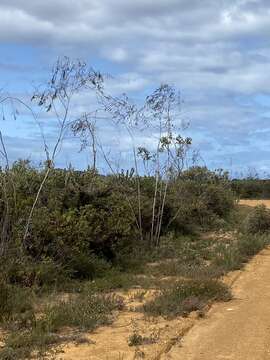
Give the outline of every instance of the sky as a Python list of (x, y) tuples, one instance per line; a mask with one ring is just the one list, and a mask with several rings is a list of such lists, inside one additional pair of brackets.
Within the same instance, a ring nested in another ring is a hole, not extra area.
[[(183, 119), (191, 124), (186, 133), (193, 138), (194, 149), (199, 149), (204, 163), (211, 168), (224, 168), (235, 174), (256, 170), (261, 174), (270, 172), (270, 2), (266, 0), (113, 0), (0, 0), (0, 87), (6, 92), (24, 99), (29, 99), (34, 86), (47, 80), (52, 65), (60, 55), (82, 59), (102, 72), (112, 74), (114, 79), (112, 86), (120, 92), (127, 92), (138, 102), (152, 89), (164, 82), (173, 85), (181, 90)], [(26, 113), (16, 119), (8, 116), (0, 122), (10, 159), (27, 158), (36, 161), (42, 157), (41, 140), (36, 126)], [(87, 154), (79, 152), (78, 141), (69, 137), (58, 157), (58, 166), (65, 166), (70, 162), (79, 167), (84, 167), (89, 160)], [(128, 139), (118, 137), (118, 128), (102, 126), (98, 129), (115, 154), (119, 152), (124, 157), (128, 157)], [(56, 131), (53, 125), (46, 130), (52, 145)]]

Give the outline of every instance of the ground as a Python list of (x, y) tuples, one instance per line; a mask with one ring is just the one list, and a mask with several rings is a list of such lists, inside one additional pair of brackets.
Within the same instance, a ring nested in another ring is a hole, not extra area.
[(270, 200), (261, 200), (247, 199), (243, 199), (239, 201), (239, 204), (249, 206), (254, 206), (263, 204), (268, 208), (270, 208)]
[[(214, 304), (204, 318), (200, 319), (199, 314), (193, 311), (188, 318), (178, 318), (171, 320), (145, 318), (141, 313), (133, 311), (139, 304), (139, 291), (131, 292), (126, 295), (127, 310), (120, 313), (115, 322), (110, 326), (103, 327), (86, 336), (88, 342), (79, 345), (69, 344), (64, 346), (58, 355), (57, 359), (103, 360), (107, 359), (118, 360), (144, 359), (159, 360), (179, 359), (192, 360), (214, 360), (223, 359), (242, 360), (270, 359), (270, 284), (269, 280), (270, 268), (270, 249), (268, 248), (259, 254), (242, 270), (231, 273), (224, 280), (232, 286), (233, 300), (228, 303)], [(137, 331), (149, 341), (144, 344), (136, 347), (128, 345), (130, 336)], [(270, 201), (242, 200), (240, 204), (251, 206), (263, 203), (270, 208)], [(144, 300), (152, 296), (151, 290), (143, 294)]]
[(203, 320), (199, 321), (195, 325), (184, 338), (165, 355), (160, 359), (211, 360), (225, 359), (238, 360), (263, 360), (270, 359), (270, 310), (269, 306), (270, 296), (270, 284), (269, 280), (270, 266), (270, 249), (268, 248), (255, 257), (246, 267), (235, 282), (233, 287), (234, 300), (228, 303), (214, 305)]

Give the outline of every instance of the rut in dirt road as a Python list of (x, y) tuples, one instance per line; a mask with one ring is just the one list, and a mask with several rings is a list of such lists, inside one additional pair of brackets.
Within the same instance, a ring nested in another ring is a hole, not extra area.
[(162, 359), (181, 360), (220, 360), (224, 359), (239, 360), (263, 360), (270, 359), (270, 248), (263, 251), (250, 262), (232, 287), (234, 298), (231, 302), (214, 305), (205, 318), (197, 323), (184, 338), (180, 344), (174, 346), (169, 353), (163, 355)]

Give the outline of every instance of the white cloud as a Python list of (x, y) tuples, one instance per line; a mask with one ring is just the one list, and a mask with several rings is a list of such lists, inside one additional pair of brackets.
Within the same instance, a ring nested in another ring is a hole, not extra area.
[[(268, 34), (270, 33), (270, 2), (266, 0), (141, 0), (134, 1), (119, 0), (26, 0), (0, 0), (0, 42), (31, 45), (42, 52), (42, 46), (49, 60), (53, 52), (59, 54), (67, 52), (71, 57), (84, 56), (87, 60), (92, 57), (97, 64), (109, 64), (109, 71), (120, 73), (117, 79), (110, 81), (110, 89), (116, 92), (144, 92), (161, 82), (171, 82), (184, 91), (184, 96), (191, 103), (186, 106), (187, 115), (194, 124), (194, 130), (213, 138), (213, 143), (225, 144), (228, 134), (232, 137), (232, 142), (238, 142), (244, 147), (250, 146), (245, 142), (256, 127), (267, 126), (269, 111), (257, 103), (252, 102), (252, 95), (263, 92), (267, 95), (270, 91), (270, 55)], [(251, 102), (248, 106), (238, 101), (242, 97)], [(6, 66), (2, 61), (2, 69)]]

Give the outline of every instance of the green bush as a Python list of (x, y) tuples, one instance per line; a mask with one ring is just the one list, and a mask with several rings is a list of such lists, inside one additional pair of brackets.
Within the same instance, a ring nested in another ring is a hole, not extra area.
[(101, 277), (108, 273), (111, 267), (109, 263), (104, 260), (106, 259), (99, 258), (93, 254), (73, 253), (70, 257), (69, 262), (68, 260), (67, 267), (72, 277), (80, 279), (88, 279), (92, 280), (95, 278)]
[(251, 235), (245, 234), (240, 237), (240, 238), (238, 242), (238, 250), (239, 252), (245, 260), (255, 255), (266, 247), (270, 242), (270, 238), (269, 234), (257, 234)]
[(2, 262), (0, 269), (1, 269), (3, 274), (5, 274), (5, 278), (6, 282), (14, 285), (18, 285), (30, 288), (31, 287), (48, 287), (56, 285), (61, 284), (70, 276), (70, 271), (66, 268), (57, 263), (49, 258), (41, 260), (36, 262), (29, 257), (21, 257), (18, 253), (17, 258), (13, 259), (10, 257), (6, 259), (4, 263)]
[(90, 292), (81, 294), (77, 297), (48, 308), (45, 312), (45, 316), (41, 321), (40, 326), (49, 327), (50, 331), (54, 332), (65, 326), (77, 327), (86, 330), (92, 330), (101, 325), (108, 324), (110, 321), (110, 315), (113, 310), (117, 308), (117, 298), (110, 295), (101, 295)]
[(202, 310), (209, 301), (228, 301), (231, 297), (230, 292), (226, 286), (217, 280), (192, 280), (180, 283), (173, 288), (164, 290), (159, 296), (145, 304), (143, 307), (144, 312), (149, 315), (156, 316), (161, 316), (169, 318), (187, 314), (192, 311), (198, 310)]
[(223, 274), (228, 272), (229, 271), (241, 269), (244, 258), (239, 249), (238, 243), (227, 245), (229, 244), (219, 243), (215, 248), (212, 255), (213, 259), (212, 260), (214, 265), (218, 267)]
[(169, 222), (176, 231), (180, 231), (185, 234), (193, 232), (200, 227), (207, 228), (220, 226), (224, 226), (223, 218), (227, 218), (234, 206), (234, 197), (227, 174), (222, 172), (214, 172), (210, 171), (206, 168), (197, 167), (193, 167), (183, 173), (172, 185), (169, 191), (168, 200), (170, 211), (170, 217)]
[(252, 209), (244, 221), (243, 226), (244, 231), (247, 233), (253, 234), (262, 233), (268, 232), (270, 229), (270, 211), (264, 206), (266, 205), (259, 205)]
[(29, 289), (21, 288), (6, 284), (1, 281), (0, 284), (0, 323), (7, 324), (14, 322), (19, 326), (24, 322), (24, 320), (32, 318), (33, 314), (33, 295)]

